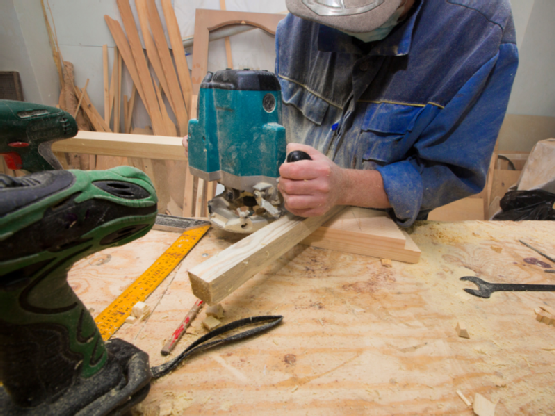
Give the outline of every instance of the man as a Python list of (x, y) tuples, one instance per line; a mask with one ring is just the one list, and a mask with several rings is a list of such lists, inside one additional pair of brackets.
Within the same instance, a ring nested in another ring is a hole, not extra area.
[(299, 216), (319, 216), (337, 204), (389, 209), (400, 225), (409, 226), (418, 218), (425, 218), (430, 210), (481, 191), (484, 186), (490, 159), (506, 109), (518, 63), (518, 55), (509, 0), (286, 0), (290, 13), (279, 25), (276, 37), (276, 73), (280, 81), (284, 103), (282, 123), (287, 131), (288, 151), (304, 150), (313, 160), (282, 164), (280, 171), (280, 187), (288, 210)]

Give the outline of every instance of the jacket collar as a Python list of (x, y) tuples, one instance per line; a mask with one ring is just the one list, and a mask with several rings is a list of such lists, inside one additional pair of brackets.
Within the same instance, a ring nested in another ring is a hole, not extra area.
[(389, 36), (382, 40), (366, 44), (340, 31), (321, 24), (319, 25), (318, 40), (318, 49), (322, 52), (332, 52), (354, 54), (376, 56), (401, 56), (408, 55), (410, 51), (415, 23), (422, 7), (422, 1), (419, 1), (409, 17), (392, 31)]

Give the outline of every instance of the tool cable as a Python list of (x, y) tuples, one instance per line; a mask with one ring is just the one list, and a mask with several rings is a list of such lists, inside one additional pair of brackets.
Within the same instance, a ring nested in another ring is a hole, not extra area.
[[(156, 379), (168, 374), (180, 365), (186, 358), (195, 353), (201, 352), (225, 344), (245, 339), (254, 335), (259, 334), (275, 327), (282, 322), (284, 316), (255, 316), (238, 320), (211, 331), (194, 342), (176, 358), (162, 365), (151, 367), (152, 378)], [(265, 324), (249, 330), (235, 334), (226, 338), (213, 341), (206, 343), (206, 341), (230, 331), (236, 329), (246, 326), (259, 323), (265, 323)]]

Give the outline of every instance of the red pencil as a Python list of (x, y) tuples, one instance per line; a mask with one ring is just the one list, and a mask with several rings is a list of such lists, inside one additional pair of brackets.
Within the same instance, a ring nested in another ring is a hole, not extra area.
[(200, 300), (197, 300), (182, 322), (179, 326), (174, 332), (161, 351), (161, 355), (169, 355), (174, 348), (177, 343), (183, 335), (195, 317), (202, 307), (204, 301)]

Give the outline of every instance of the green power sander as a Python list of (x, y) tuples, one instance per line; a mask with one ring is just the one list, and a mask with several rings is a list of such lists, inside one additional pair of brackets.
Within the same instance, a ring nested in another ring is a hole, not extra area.
[(46, 171), (18, 178), (0, 175), (0, 380), (0, 415), (93, 415), (120, 414), (143, 399), (149, 391), (151, 375), (148, 355), (127, 342), (116, 339), (105, 345), (91, 315), (68, 285), (67, 272), (75, 262), (95, 252), (128, 243), (146, 234), (155, 222), (157, 201), (152, 183), (144, 173), (132, 167), (120, 167), (104, 171)]

